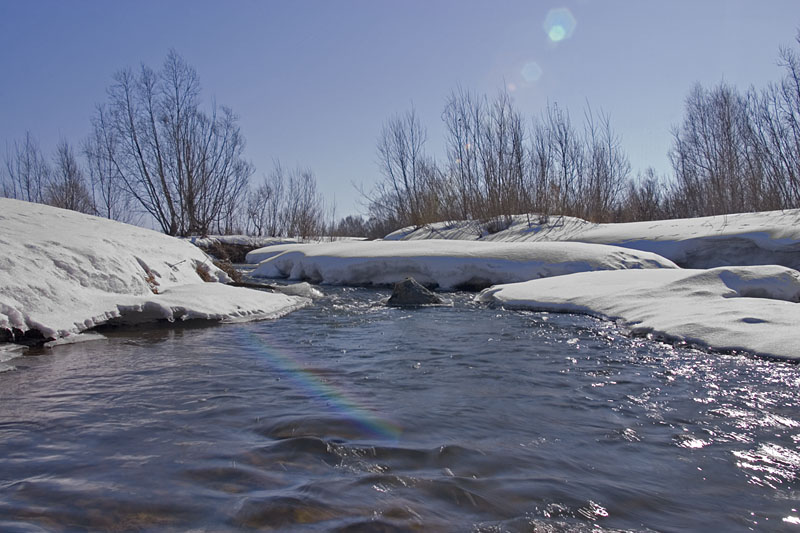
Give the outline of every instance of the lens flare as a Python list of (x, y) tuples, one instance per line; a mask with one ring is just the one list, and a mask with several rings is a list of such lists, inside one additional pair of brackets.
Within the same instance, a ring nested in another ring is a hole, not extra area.
[(544, 30), (551, 42), (556, 43), (560, 42), (571, 37), (577, 24), (576, 20), (568, 8), (563, 7), (552, 9), (548, 12), (543, 25)]
[(538, 81), (542, 77), (543, 72), (540, 66), (535, 62), (529, 62), (522, 67), (521, 74), (527, 83), (534, 83)]
[(558, 42), (562, 40), (566, 37), (567, 33), (564, 27), (560, 25), (556, 25), (551, 27), (548, 33), (548, 37), (554, 42)]

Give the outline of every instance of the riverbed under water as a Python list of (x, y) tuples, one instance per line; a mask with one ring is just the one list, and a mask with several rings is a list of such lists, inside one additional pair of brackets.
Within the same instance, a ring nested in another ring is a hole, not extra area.
[(472, 303), (472, 294), (451, 294), (453, 306), (412, 309), (385, 308), (388, 291), (330, 287), (312, 306), (276, 321), (203, 327), (110, 330), (104, 340), (40, 350), (11, 362), (17, 369), (0, 374), (0, 531), (389, 531), (800, 530), (800, 373), (798, 365), (738, 355), (722, 355), (625, 336), (615, 325), (583, 316), (510, 311)]

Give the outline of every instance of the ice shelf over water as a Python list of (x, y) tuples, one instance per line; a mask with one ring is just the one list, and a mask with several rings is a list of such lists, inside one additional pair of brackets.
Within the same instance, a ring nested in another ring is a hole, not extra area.
[(248, 262), (261, 262), (251, 274), (256, 277), (285, 278), (329, 284), (350, 285), (390, 285), (411, 277), (424, 285), (445, 289), (468, 288), (482, 288), (492, 285), (595, 270), (677, 268), (674, 263), (655, 254), (605, 245), (578, 243), (514, 243), (441, 240), (410, 241), (352, 241), (318, 244), (278, 245), (254, 251), (247, 255)]

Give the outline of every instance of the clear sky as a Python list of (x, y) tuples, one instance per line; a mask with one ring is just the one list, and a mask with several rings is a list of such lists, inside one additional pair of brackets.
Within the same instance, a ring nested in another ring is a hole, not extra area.
[[(630, 157), (634, 171), (650, 166), (667, 173), (670, 128), (681, 120), (684, 98), (695, 81), (710, 86), (723, 80), (741, 88), (760, 87), (780, 76), (777, 60), (779, 45), (792, 45), (800, 22), (800, 0), (566, 0), (558, 2), (526, 0), (321, 0), (317, 1), (89, 0), (0, 0), (0, 149), (31, 130), (49, 155), (61, 137), (78, 144), (88, 133), (90, 118), (117, 70), (143, 62), (158, 69), (172, 47), (198, 70), (207, 103), (213, 98), (238, 112), (247, 142), (247, 156), (257, 166), (256, 181), (279, 159), (286, 168), (299, 165), (313, 169), (329, 202), (335, 198), (338, 217), (363, 210), (352, 182), (370, 186), (378, 176), (374, 146), (384, 121), (414, 105), (428, 130), (430, 153), (443, 156), (442, 111), (447, 94), (457, 86), (489, 94), (507, 86), (520, 110), (532, 117), (550, 101), (567, 107), (575, 120), (581, 118), (585, 102), (608, 113)], [(562, 8), (547, 25), (550, 10)]]

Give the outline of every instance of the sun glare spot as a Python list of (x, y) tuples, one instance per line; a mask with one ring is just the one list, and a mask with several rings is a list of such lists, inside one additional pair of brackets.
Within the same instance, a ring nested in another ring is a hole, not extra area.
[(532, 83), (537, 82), (541, 77), (543, 72), (540, 66), (535, 62), (529, 62), (522, 67), (521, 74), (527, 83)]
[(548, 33), (548, 36), (552, 41), (557, 42), (561, 41), (565, 38), (567, 33), (564, 27), (560, 25), (556, 25), (551, 27)]
[(555, 44), (571, 37), (577, 24), (576, 20), (568, 8), (558, 8), (549, 10), (544, 22), (543, 27), (550, 40)]

